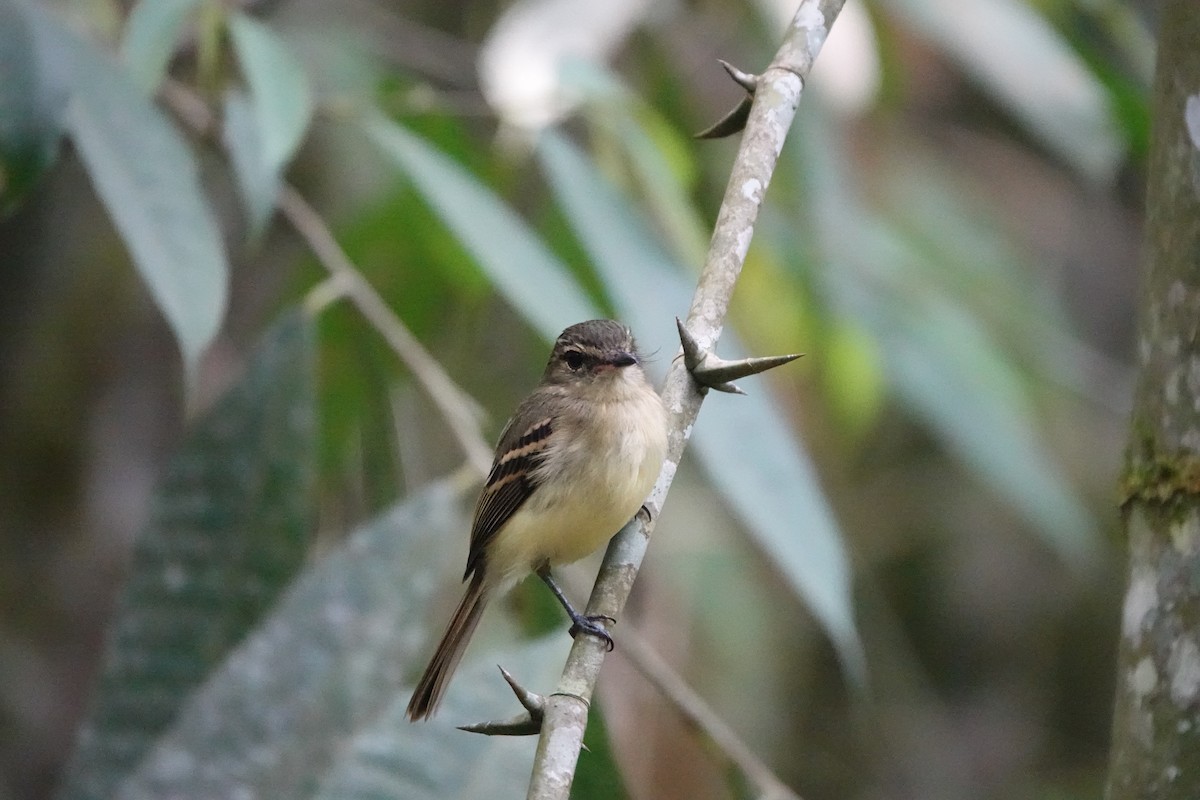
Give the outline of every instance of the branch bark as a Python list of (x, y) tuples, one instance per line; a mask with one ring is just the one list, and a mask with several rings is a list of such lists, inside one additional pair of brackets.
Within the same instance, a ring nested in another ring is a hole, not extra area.
[[(845, 0), (803, 0), (795, 14), (781, 46), (768, 68), (759, 76), (754, 101), (718, 217), (706, 260), (685, 325), (703, 348), (711, 350), (719, 339), (731, 296), (749, 248), (757, 215), (800, 99), (803, 82)], [(650, 520), (635, 519), (610, 542), (586, 612), (619, 618), (639, 569), (655, 522), (675, 473), (703, 399), (681, 359), (675, 359), (661, 394), (671, 416), (668, 457), (647, 505)], [(586, 726), (590, 702), (605, 653), (605, 645), (593, 636), (576, 638), (556, 691), (548, 697), (528, 795), (529, 800), (564, 800), (568, 797)]]
[(439, 410), (470, 463), (480, 476), (485, 476), (490, 468), (492, 455), (480, 428), (481, 411), (477, 402), (457, 386), (441, 366), (409, 330), (352, 263), (320, 216), (291, 184), (283, 182), (278, 200), (279, 208), (340, 286), (344, 293), (405, 364)]
[(1200, 313), (1200, 47), (1200, 14), (1193, 0), (1169, 0), (1163, 14), (1153, 105), (1154, 133), (1149, 162), (1143, 284), (1139, 304), (1138, 346), (1140, 366), (1124, 485), (1124, 515), (1130, 550), (1128, 587), (1124, 605), (1107, 795), (1112, 800), (1155, 797), (1170, 800), (1200, 797)]

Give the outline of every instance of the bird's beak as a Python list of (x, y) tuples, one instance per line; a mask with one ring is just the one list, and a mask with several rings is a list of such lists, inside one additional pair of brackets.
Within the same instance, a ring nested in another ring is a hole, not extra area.
[(628, 352), (619, 352), (611, 359), (610, 364), (615, 367), (625, 367), (634, 365), (638, 363), (637, 357), (633, 354)]

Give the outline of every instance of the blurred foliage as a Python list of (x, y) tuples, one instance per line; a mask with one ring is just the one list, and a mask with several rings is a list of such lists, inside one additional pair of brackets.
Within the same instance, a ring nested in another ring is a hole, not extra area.
[(53, 62), (38, 45), (34, 21), (14, 3), (0, 4), (0, 74), (0, 179), (0, 213), (6, 213), (14, 207), (37, 176), (53, 158), (61, 131), (61, 113), (65, 98), (65, 87), (56, 80)]
[(294, 576), (306, 553), (311, 519), (314, 425), (313, 322), (298, 312), (274, 324), (241, 382), (195, 424), (168, 467), (153, 500), (151, 522), (138, 538), (130, 574), (115, 617), (99, 686), (66, 778), (65, 796), (109, 798), (119, 781), (138, 764), (174, 720), (185, 700), (260, 620)]
[[(459, 452), (438, 413), (374, 330), (346, 303), (314, 306), (325, 273), (273, 204), (284, 178), (312, 199), (357, 267), (463, 388), (488, 408), (490, 433), (539, 375), (548, 339), (579, 318), (612, 313), (632, 324), (660, 376), (676, 350), (671, 317), (684, 315), (737, 143), (690, 140), (739, 99), (714, 59), (761, 68), (793, 3), (588, 4), (570, 0), (526, 0), (513, 4), (170, 0), (83, 3), (0, 0), (0, 246), (7, 279), (0, 316), (0, 598), (0, 685), (0, 797), (173, 796), (505, 797), (521, 795), (533, 743), (479, 741), (447, 725), (516, 711), (488, 658), (469, 657), (437, 722), (415, 727), (401, 720), (407, 683), (443, 622), (467, 540)], [(1152, 53), (1147, 9), (1097, 0), (851, 0), (818, 61), (765, 205), (720, 353), (806, 351), (800, 364), (745, 385), (752, 398), (715, 397), (705, 406), (628, 615), (734, 727), (803, 797), (1094, 797), (1102, 781), (1116, 633), (1112, 492), (1128, 399), (1133, 283)], [(624, 666), (618, 651), (607, 669), (575, 797), (738, 797), (746, 786)], [(503, 663), (537, 689), (552, 684), (566, 636), (515, 647), (512, 607), (491, 615), (474, 653), (503, 641)], [(221, 125), (202, 136), (158, 87), (168, 77), (216, 113)], [(182, 551), (208, 587), (179, 607)], [(865, 673), (871, 693), (848, 693), (838, 660)], [(531, 114), (555, 123), (539, 135), (521, 125)]]

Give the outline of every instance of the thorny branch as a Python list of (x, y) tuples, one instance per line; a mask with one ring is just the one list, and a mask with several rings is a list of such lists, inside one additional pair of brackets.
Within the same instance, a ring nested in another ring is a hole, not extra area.
[[(750, 244), (757, 215), (800, 98), (804, 80), (845, 0), (803, 0), (792, 20), (778, 53), (758, 79), (741, 143), (720, 210), (708, 254), (685, 325), (701, 350), (711, 350), (719, 338), (730, 299)], [(610, 542), (586, 612), (619, 618), (641, 564), (652, 531), (704, 397), (682, 360), (674, 361), (661, 394), (671, 416), (668, 457), (646, 506), (650, 513), (647, 521), (638, 516)], [(567, 800), (587, 723), (589, 705), (605, 652), (604, 644), (593, 637), (576, 638), (556, 691), (546, 699), (542, 728), (527, 797), (531, 800)]]

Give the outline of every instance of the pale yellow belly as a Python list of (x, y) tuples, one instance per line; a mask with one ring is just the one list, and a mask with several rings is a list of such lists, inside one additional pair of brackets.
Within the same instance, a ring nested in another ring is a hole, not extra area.
[[(551, 471), (526, 503), (498, 533), (488, 548), (488, 568), (500, 584), (510, 584), (547, 561), (552, 565), (571, 563), (598, 550), (633, 517), (649, 493), (660, 470), (666, 448), (665, 431), (659, 426), (614, 426), (604, 426), (602, 430), (623, 430), (622, 435), (609, 441), (592, 441), (559, 450), (560, 460), (544, 467)], [(560, 480), (564, 473), (572, 474), (572, 480)]]
[(489, 552), (489, 569), (494, 564), (502, 574), (504, 582), (518, 579), (546, 561), (553, 565), (570, 563), (584, 557), (597, 550), (631, 518), (636, 508), (627, 515), (612, 513), (580, 516), (577, 510), (558, 508), (539, 511), (524, 509), (518, 511), (497, 537)]

